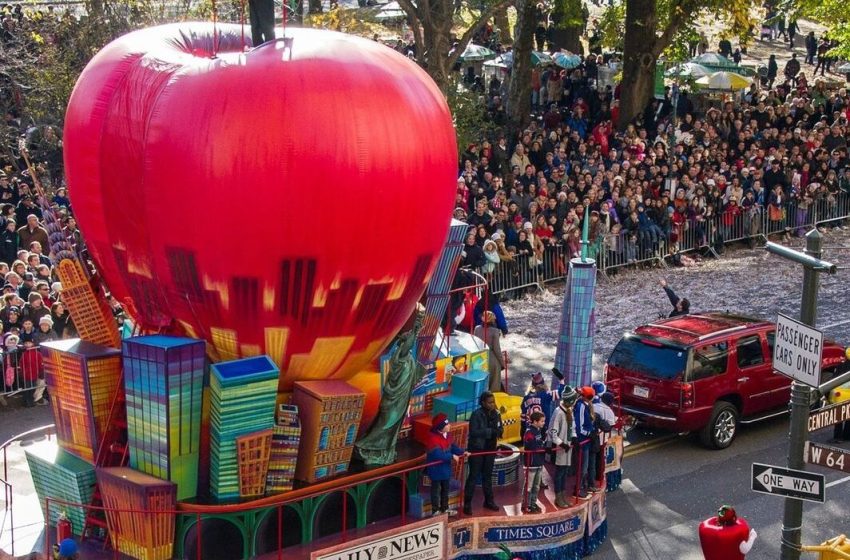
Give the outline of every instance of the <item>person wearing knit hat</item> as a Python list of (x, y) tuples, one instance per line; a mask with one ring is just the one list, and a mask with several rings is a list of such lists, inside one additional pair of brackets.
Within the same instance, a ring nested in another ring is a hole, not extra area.
[(575, 404), (579, 396), (577, 391), (569, 385), (565, 385), (561, 393), (561, 397), (560, 401), (571, 407)]
[(591, 401), (594, 403), (600, 402), (600, 396), (606, 392), (606, 386), (604, 382), (600, 381), (594, 381), (591, 385), (591, 387), (594, 391), (594, 396)]
[(39, 319), (37, 329), (33, 336), (34, 343), (39, 346), (45, 342), (57, 340), (59, 337), (53, 329), (53, 320), (50, 315), (45, 315)]
[(579, 451), (581, 455), (579, 461), (581, 472), (577, 474), (581, 480), (579, 494), (579, 498), (586, 498), (588, 490), (599, 490), (589, 474), (592, 470), (591, 459), (591, 438), (595, 435), (592, 408), (592, 400), (596, 392), (589, 386), (584, 386), (577, 391), (581, 397), (576, 404), (573, 409), (576, 434), (580, 442)]
[(563, 376), (557, 368), (552, 368), (556, 378), (560, 380), (557, 385), (553, 379), (553, 390), (549, 389), (546, 383), (542, 372), (538, 371), (531, 375), (531, 386), (526, 394), (523, 398), (521, 405), (521, 433), (525, 433), (530, 415), (534, 412), (538, 411), (543, 413), (545, 418), (544, 431), (547, 429), (554, 409), (560, 396), (560, 391), (563, 387)]
[(568, 470), (572, 462), (572, 449), (577, 441), (574, 421), (573, 406), (578, 397), (577, 393), (570, 385), (566, 385), (562, 388), (560, 401), (553, 414), (548, 431), (548, 439), (555, 450), (555, 465), (554, 488), (556, 496), (555, 505), (560, 508), (568, 508), (570, 504), (567, 498), (566, 483)]
[(599, 480), (606, 478), (605, 470), (606, 464), (605, 455), (605, 451), (613, 429), (618, 419), (612, 408), (614, 401), (614, 395), (609, 392), (605, 392), (595, 397), (592, 406), (598, 433), (595, 437), (598, 437), (600, 450), (596, 455), (596, 467), (595, 471), (590, 471), (594, 479)]
[(528, 421), (528, 426), (523, 435), (523, 446), (526, 453), (524, 459), (526, 486), (524, 490), (522, 512), (534, 514), (542, 513), (542, 509), (537, 504), (538, 496), (540, 488), (544, 463), (545, 443), (546, 433), (544, 429), (545, 417), (542, 412), (536, 411), (530, 414)]
[(452, 517), (458, 513), (454, 510), (449, 509), (448, 502), (450, 481), (452, 477), (452, 463), (458, 461), (460, 456), (468, 456), (467, 452), (455, 445), (450, 433), (450, 423), (446, 414), (439, 413), (432, 418), (432, 429), (428, 440), (427, 461), (426, 473), (431, 481), (431, 511), (434, 516), (445, 513)]
[(76, 560), (79, 558), (78, 551), (78, 547), (73, 538), (66, 538), (56, 545), (56, 555), (59, 560)]

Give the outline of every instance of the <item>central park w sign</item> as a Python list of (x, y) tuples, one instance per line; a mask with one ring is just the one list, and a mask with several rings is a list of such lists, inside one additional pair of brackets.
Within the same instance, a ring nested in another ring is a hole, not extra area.
[(850, 401), (846, 401), (812, 412), (809, 417), (808, 426), (808, 431), (813, 432), (845, 421), (850, 420)]

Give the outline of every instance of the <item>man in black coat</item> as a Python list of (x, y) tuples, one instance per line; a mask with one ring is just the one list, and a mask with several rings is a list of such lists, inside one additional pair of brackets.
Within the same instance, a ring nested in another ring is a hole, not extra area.
[(492, 476), (498, 439), (502, 437), (503, 431), (501, 416), (496, 407), (496, 402), (493, 393), (486, 391), (479, 397), (480, 408), (473, 412), (469, 421), (469, 437), (467, 450), (471, 453), (469, 460), (469, 470), (465, 483), (463, 515), (472, 515), (472, 502), (478, 477), (481, 476), (481, 483), (484, 494), (484, 507), (493, 511), (500, 511), (499, 507), (495, 502), (492, 483)]
[(0, 234), (0, 260), (11, 266), (17, 258), (17, 253), (19, 245), (19, 238), (16, 223), (13, 219), (6, 220), (6, 227)]
[(689, 314), (690, 303), (687, 298), (679, 298), (671, 288), (667, 284), (666, 280), (662, 279), (660, 283), (668, 297), (673, 308), (668, 317), (674, 317)]
[(806, 55), (805, 62), (809, 64), (814, 65), (815, 64), (814, 60), (818, 45), (817, 40), (815, 36), (814, 31), (810, 31), (805, 39)]
[(462, 267), (470, 268), (476, 271), (486, 263), (486, 259), (483, 250), (476, 242), (476, 233), (475, 229), (471, 229), (467, 235), (466, 241), (463, 250), (461, 254), (462, 258), (460, 265)]

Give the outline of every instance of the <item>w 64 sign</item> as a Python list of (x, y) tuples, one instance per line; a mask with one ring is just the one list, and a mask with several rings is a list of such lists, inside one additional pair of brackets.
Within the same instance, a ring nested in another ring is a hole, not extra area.
[(805, 458), (808, 463), (815, 464), (844, 472), (850, 473), (850, 452), (839, 448), (811, 442), (806, 442), (805, 451)]

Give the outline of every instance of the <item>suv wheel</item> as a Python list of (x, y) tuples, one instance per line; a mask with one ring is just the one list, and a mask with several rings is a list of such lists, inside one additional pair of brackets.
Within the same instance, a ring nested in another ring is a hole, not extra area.
[(731, 403), (724, 401), (720, 401), (715, 404), (709, 422), (700, 432), (700, 438), (703, 444), (707, 447), (715, 449), (723, 449), (729, 447), (737, 434), (739, 412), (736, 407)]

